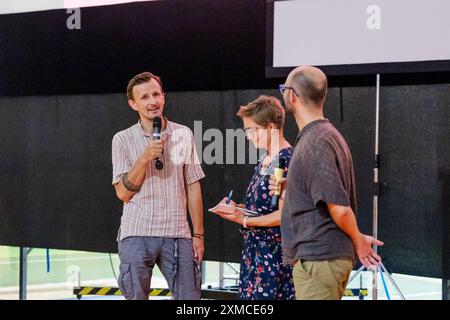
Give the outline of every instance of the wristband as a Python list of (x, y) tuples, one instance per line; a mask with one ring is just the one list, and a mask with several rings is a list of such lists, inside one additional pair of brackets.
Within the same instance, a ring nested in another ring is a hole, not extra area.
[(247, 221), (249, 217), (247, 216), (245, 216), (243, 220), (243, 226), (244, 228), (248, 228), (247, 223)]
[(128, 177), (128, 173), (126, 173), (122, 175), (122, 181), (124, 186), (128, 191), (133, 192), (138, 192), (140, 190), (141, 186), (135, 185), (129, 181), (127, 177)]

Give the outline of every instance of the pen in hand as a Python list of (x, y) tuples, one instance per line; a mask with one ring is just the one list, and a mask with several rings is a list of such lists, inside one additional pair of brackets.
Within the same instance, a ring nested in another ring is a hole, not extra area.
[(229, 195), (228, 195), (226, 200), (226, 204), (230, 204), (231, 199), (233, 192), (233, 191), (232, 189), (229, 193)]

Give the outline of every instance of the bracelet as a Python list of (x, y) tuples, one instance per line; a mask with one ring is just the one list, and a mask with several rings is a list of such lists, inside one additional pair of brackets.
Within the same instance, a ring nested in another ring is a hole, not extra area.
[(204, 240), (204, 237), (197, 234), (194, 234), (193, 237), (196, 238), (203, 240)]
[(134, 184), (130, 182), (127, 178), (128, 176), (128, 172), (122, 175), (122, 181), (124, 186), (128, 191), (132, 192), (136, 192), (140, 190), (141, 186), (134, 185)]
[(244, 228), (248, 228), (247, 223), (247, 219), (248, 221), (249, 216), (245, 216), (243, 220), (243, 226)]

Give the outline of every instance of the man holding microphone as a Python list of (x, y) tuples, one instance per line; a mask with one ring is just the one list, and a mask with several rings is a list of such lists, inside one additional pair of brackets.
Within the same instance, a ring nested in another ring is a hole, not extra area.
[[(203, 211), (200, 181), (204, 175), (197, 156), (193, 135), (190, 129), (162, 117), (165, 101), (161, 78), (149, 72), (144, 72), (133, 77), (129, 82), (127, 89), (128, 102), (131, 108), (139, 113), (139, 122), (127, 129), (119, 132), (113, 137), (112, 144), (113, 183), (118, 198), (124, 202), (122, 219), (117, 239), (120, 263), (119, 287), (127, 300), (147, 300), (149, 295), (153, 268), (156, 263), (168, 283), (174, 299), (200, 299), (201, 277), (199, 268), (204, 252), (204, 242)], [(192, 236), (187, 219), (188, 208), (193, 227)], [(158, 126), (162, 130), (159, 138)]]

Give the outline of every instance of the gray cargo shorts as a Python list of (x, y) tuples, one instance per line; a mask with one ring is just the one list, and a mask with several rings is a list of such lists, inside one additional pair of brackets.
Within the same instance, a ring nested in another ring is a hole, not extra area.
[[(173, 299), (180, 300), (196, 300), (200, 299), (201, 284), (201, 274), (200, 269), (194, 257), (193, 247), (191, 239), (178, 238), (179, 239), (156, 237), (128, 237), (118, 242), (118, 247), (120, 262), (120, 274), (118, 280), (118, 284), (120, 289), (127, 300), (148, 300), (151, 286), (151, 280), (153, 268), (156, 263), (166, 280), (169, 288), (172, 292)], [(179, 250), (175, 250), (176, 245)], [(175, 255), (177, 251), (177, 259)]]

